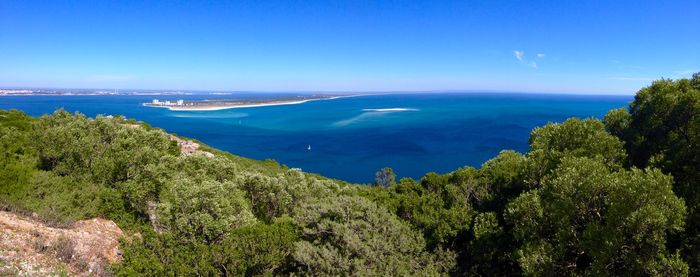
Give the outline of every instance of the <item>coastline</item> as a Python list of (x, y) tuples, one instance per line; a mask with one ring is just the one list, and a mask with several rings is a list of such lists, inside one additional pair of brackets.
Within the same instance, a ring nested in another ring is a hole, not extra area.
[(301, 104), (312, 101), (331, 100), (342, 98), (354, 97), (363, 95), (349, 95), (345, 96), (336, 96), (325, 98), (309, 99), (290, 101), (284, 101), (263, 103), (251, 104), (236, 104), (224, 106), (198, 107), (194, 106), (187, 106), (183, 107), (179, 106), (162, 106), (150, 105), (150, 103), (143, 103), (143, 106), (147, 107), (158, 108), (166, 108), (172, 111), (215, 111), (228, 109), (245, 108), (251, 108), (273, 106), (292, 105)]

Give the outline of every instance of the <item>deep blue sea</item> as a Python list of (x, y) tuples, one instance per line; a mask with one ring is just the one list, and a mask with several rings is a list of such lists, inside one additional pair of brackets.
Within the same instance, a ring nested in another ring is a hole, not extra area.
[[(78, 111), (89, 116), (102, 115), (124, 115), (183, 136), (195, 138), (212, 146), (238, 155), (256, 159), (273, 159), (285, 165), (343, 180), (360, 183), (372, 183), (376, 171), (383, 167), (392, 167), (399, 176), (418, 178), (430, 171), (445, 173), (466, 165), (478, 167), (504, 149), (511, 149), (521, 152), (528, 151), (528, 139), (531, 129), (549, 122), (560, 122), (570, 117), (602, 117), (608, 110), (627, 106), (633, 96), (593, 96), (536, 94), (451, 93), (425, 93), (364, 96), (315, 101), (294, 105), (231, 109), (216, 111), (170, 111), (166, 109), (145, 107), (140, 104), (156, 98), (163, 100), (190, 99), (220, 99), (226, 96), (199, 95), (181, 96), (10, 96), (0, 97), (0, 109), (19, 109), (37, 117), (62, 107), (70, 111)], [(259, 97), (262, 95), (246, 94), (245, 97)]]

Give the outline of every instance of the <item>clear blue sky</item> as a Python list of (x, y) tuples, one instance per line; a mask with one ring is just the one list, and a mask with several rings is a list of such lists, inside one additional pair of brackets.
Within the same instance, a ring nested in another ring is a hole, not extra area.
[(310, 1), (52, 1), (0, 0), (0, 87), (126, 88), (161, 89), (287, 91), (380, 91), (469, 90), (631, 94), (654, 79), (686, 77), (700, 69), (700, 1), (441, 1), (336, 1), (332, 0)]

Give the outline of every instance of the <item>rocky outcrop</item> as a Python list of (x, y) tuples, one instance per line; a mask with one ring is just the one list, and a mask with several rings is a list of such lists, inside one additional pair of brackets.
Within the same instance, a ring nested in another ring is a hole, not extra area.
[(112, 221), (98, 218), (75, 222), (71, 228), (56, 228), (47, 226), (37, 220), (2, 211), (0, 211), (0, 276), (8, 275), (15, 276), (39, 276), (68, 274), (78, 276), (101, 276), (106, 274), (106, 268), (109, 263), (121, 261), (121, 253), (119, 249), (119, 239), (123, 234), (122, 230)]
[(176, 141), (180, 147), (180, 148), (182, 155), (188, 156), (193, 155), (203, 155), (210, 158), (214, 157), (214, 154), (211, 153), (206, 151), (199, 150), (200, 146), (199, 144), (189, 140), (185, 140), (181, 139), (176, 136), (172, 135), (170, 135), (170, 139)]

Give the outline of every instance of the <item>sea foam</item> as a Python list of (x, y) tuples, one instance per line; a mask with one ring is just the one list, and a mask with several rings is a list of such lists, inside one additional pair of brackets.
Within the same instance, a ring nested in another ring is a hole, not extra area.
[(394, 112), (413, 111), (418, 111), (418, 109), (408, 108), (380, 108), (378, 109), (363, 109), (363, 111), (370, 112)]
[(408, 108), (381, 108), (377, 109), (362, 109), (363, 113), (357, 116), (348, 119), (337, 121), (331, 125), (338, 127), (342, 127), (350, 125), (370, 118), (379, 117), (383, 116), (389, 113), (397, 112), (414, 111), (418, 111), (418, 109)]

